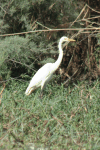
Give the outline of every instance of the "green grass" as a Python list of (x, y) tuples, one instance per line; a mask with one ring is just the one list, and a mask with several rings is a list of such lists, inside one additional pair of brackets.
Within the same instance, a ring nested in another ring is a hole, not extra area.
[(100, 85), (99, 81), (95, 81), (90, 85), (86, 82), (81, 82), (76, 85), (70, 86), (67, 89), (62, 86), (58, 86), (57, 84), (48, 84), (45, 90), (44, 89), (44, 94), (43, 99), (39, 99), (39, 95), (40, 89), (37, 90), (29, 96), (25, 96), (24, 92), (25, 92), (28, 82), (23, 83), (18, 81), (13, 81), (7, 85), (3, 93), (2, 98), (2, 102), (0, 106), (0, 149), (16, 149), (20, 150), (22, 149), (29, 150), (29, 146), (32, 142), (35, 146), (35, 149), (41, 147), (45, 149), (44, 150), (48, 149), (62, 150), (71, 149), (78, 150), (76, 149), (89, 150), (89, 149), (96, 150), (100, 150)]

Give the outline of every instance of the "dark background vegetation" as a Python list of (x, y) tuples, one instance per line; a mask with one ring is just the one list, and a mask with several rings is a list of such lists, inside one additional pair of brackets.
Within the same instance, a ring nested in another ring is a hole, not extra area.
[[(99, 128), (100, 122), (99, 104), (100, 94), (99, 90), (100, 88), (99, 82), (100, 72), (100, 30), (96, 29), (100, 27), (100, 4), (99, 0), (95, 0), (91, 1), (87, 0), (84, 1), (80, 0), (7, 0), (1, 0), (0, 3), (0, 113), (0, 138), (4, 143), (0, 142), (0, 146), (5, 149), (5, 144), (7, 141), (6, 149), (16, 148), (20, 148), (24, 149), (24, 144), (26, 143), (38, 142), (50, 147), (51, 145), (51, 149), (66, 149), (66, 144), (69, 149), (92, 149), (93, 145), (95, 150), (100, 148)], [(37, 94), (32, 97), (27, 98), (22, 95), (24, 93), (29, 81), (36, 72), (43, 64), (56, 61), (58, 57), (58, 41), (62, 36), (66, 36), (74, 38), (77, 41), (63, 46), (64, 52), (64, 56), (61, 64), (54, 76), (53, 85), (55, 86), (48, 85), (47, 92), (45, 89), (45, 96), (43, 100), (39, 100)], [(48, 30), (50, 29), (55, 29), (55, 31), (44, 32), (43, 30)], [(69, 28), (70, 30), (59, 31), (56, 29), (66, 29)], [(38, 31), (36, 30), (42, 30), (38, 32), (28, 33), (30, 31)], [(52, 95), (48, 91), (53, 88)], [(12, 143), (12, 145), (8, 147), (8, 143)]]
[[(66, 0), (60, 1), (61, 0), (55, 1), (52, 0), (48, 1), (44, 0), (40, 1), (25, 0), (23, 1), (1, 1), (0, 6), (0, 33), (1, 35), (14, 33), (18, 33), (35, 30), (51, 29), (54, 29), (71, 28), (69, 27), (76, 28), (99, 27), (100, 18), (98, 17), (99, 13), (99, 6), (98, 1), (92, 2), (86, 1), (86, 2), (82, 1), (64, 1)], [(70, 37), (78, 31), (54, 31), (52, 32), (41, 32), (26, 34), (17, 35), (9, 36), (1, 36), (0, 47), (0, 75), (3, 80), (7, 80), (11, 77), (20, 77), (22, 76), (27, 78), (29, 77), (44, 64), (48, 62), (53, 62), (57, 59), (58, 55), (58, 48), (57, 46), (59, 38), (64, 35)], [(58, 74), (61, 73), (61, 79), (65, 80), (66, 79), (74, 74), (73, 79), (77, 80), (77, 78), (82, 80), (83, 78), (93, 80), (97, 78), (100, 74), (99, 65), (99, 31), (96, 32), (89, 30), (89, 32), (81, 33), (75, 37), (77, 43), (73, 45), (69, 45), (69, 47), (65, 48), (66, 50), (64, 54), (64, 58), (61, 67), (58, 71)], [(97, 10), (94, 11), (88, 7), (86, 8), (75, 23), (72, 22), (77, 18), (81, 11), (84, 7), (86, 3), (91, 7)], [(87, 19), (92, 17), (94, 19)], [(85, 21), (82, 20), (84, 17)], [(86, 59), (89, 58), (89, 61)]]

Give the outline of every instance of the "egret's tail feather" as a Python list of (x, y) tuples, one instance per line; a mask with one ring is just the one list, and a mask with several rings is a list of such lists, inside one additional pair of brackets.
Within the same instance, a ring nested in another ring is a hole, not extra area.
[(32, 88), (28, 87), (25, 92), (25, 95), (30, 95), (34, 90), (34, 88), (30, 87)]

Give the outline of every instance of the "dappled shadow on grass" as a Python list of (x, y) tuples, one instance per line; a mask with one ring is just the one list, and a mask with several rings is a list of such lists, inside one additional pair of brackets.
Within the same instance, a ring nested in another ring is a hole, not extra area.
[(99, 110), (100, 106), (99, 102), (100, 98), (100, 89), (99, 91), (100, 86), (99, 81), (96, 81), (90, 85), (87, 82), (83, 83), (82, 82), (76, 85), (70, 86), (67, 89), (62, 86), (52, 85), (48, 85), (44, 92), (43, 99), (39, 99), (39, 95), (40, 89), (36, 91), (29, 96), (25, 96), (24, 91), (25, 93), (25, 85), (18, 82), (13, 82), (9, 87), (9, 89), (5, 89), (4, 94), (3, 92), (2, 102), (0, 106), (0, 132), (1, 130), (0, 137), (0, 147), (7, 149), (12, 149), (10, 148), (17, 149), (25, 149), (30, 143), (34, 143), (35, 148), (41, 147), (51, 149), (67, 149), (65, 148), (72, 149), (99, 149), (99, 145), (100, 141), (99, 135), (100, 117)]

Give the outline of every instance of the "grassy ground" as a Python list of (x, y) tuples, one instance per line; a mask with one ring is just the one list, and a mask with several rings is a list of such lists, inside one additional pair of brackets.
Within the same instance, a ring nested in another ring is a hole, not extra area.
[(60, 150), (64, 150), (68, 149), (73, 150), (100, 150), (100, 82), (96, 81), (90, 85), (85, 82), (65, 88), (62, 86), (57, 86), (57, 84), (51, 85), (53, 84), (48, 84), (44, 92), (43, 100), (39, 99), (39, 95), (40, 89), (37, 90), (29, 96), (25, 96), (24, 92), (27, 86), (27, 83), (22, 83), (18, 81), (13, 81), (6, 87), (3, 93), (2, 101), (0, 107), (0, 150), (4, 149), (6, 150), (10, 149), (21, 150), (23, 149), (28, 150), (35, 146), (35, 149), (47, 150), (51, 149)]

